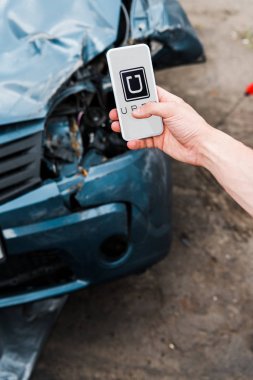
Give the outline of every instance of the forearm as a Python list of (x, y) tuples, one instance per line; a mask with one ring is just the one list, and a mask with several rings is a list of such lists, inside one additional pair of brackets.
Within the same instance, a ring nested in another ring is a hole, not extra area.
[(200, 164), (211, 172), (217, 180), (232, 197), (238, 203), (251, 215), (253, 216), (253, 150), (224, 133), (218, 130), (211, 128), (205, 140), (201, 145), (200, 150)]

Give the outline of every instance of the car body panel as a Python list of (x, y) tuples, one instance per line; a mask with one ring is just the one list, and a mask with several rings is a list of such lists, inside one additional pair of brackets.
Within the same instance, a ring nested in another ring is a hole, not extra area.
[[(41, 118), (47, 114), (52, 98), (60, 87), (78, 68), (87, 63), (107, 49), (116, 41), (120, 16), (121, 0), (71, 0), (32, 0), (28, 2), (24, 0), (5, 0), (0, 2), (0, 34), (6, 38), (0, 40), (0, 58), (1, 62), (0, 79), (0, 125)], [(165, 44), (167, 48), (154, 55), (155, 63), (166, 60), (167, 66), (188, 62), (193, 62), (203, 55), (203, 48), (197, 37), (195, 32), (177, 0), (134, 0), (131, 8), (130, 17), (131, 31), (129, 36), (131, 40), (143, 40), (148, 37)]]
[(155, 41), (157, 45), (152, 54), (152, 59), (154, 67), (158, 69), (177, 65), (204, 61), (205, 57), (203, 47), (194, 29), (189, 21), (187, 16), (180, 4), (177, 0), (134, 0), (131, 9), (131, 36), (133, 40), (142, 40), (149, 37), (151, 41)]
[(1, 63), (0, 78), (0, 124), (7, 124), (25, 120), (37, 119), (43, 117), (47, 114), (50, 100), (62, 84), (81, 66), (89, 61), (102, 52), (116, 40), (121, 0), (76, 0), (72, 1), (66, 0), (32, 0), (28, 2), (24, 0), (5, 0), (0, 2), (0, 34), (6, 38), (0, 40), (0, 59)]
[[(67, 187), (66, 180), (58, 183), (46, 183), (40, 188), (0, 206), (0, 222), (4, 244), (8, 257), (19, 257), (30, 252), (40, 252), (52, 250), (57, 250), (80, 282), (72, 281), (65, 285), (71, 289), (101, 282), (131, 273), (140, 271), (157, 261), (168, 253), (171, 237), (171, 181), (169, 160), (158, 150), (142, 150), (125, 154), (105, 163), (88, 168), (88, 175), (78, 180), (78, 192), (73, 190), (73, 177), (68, 179), (69, 186), (72, 190), (77, 201), (80, 205), (79, 210), (71, 213), (65, 203), (65, 198), (60, 191), (66, 192)], [(104, 258), (101, 248), (104, 242), (114, 236), (124, 236), (128, 242), (124, 253), (116, 260), (111, 261)], [(53, 285), (46, 293), (39, 289), (36, 294), (33, 289), (29, 296), (29, 291), (25, 292), (23, 298), (14, 293), (13, 297), (5, 296), (1, 298), (0, 307), (21, 302), (26, 302), (47, 295), (58, 295), (62, 288)], [(129, 180), (132, 185), (128, 186)]]

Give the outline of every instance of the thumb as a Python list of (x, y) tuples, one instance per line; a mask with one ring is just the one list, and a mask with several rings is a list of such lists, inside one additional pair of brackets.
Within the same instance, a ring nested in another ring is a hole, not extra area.
[(150, 102), (143, 105), (132, 112), (132, 115), (136, 118), (147, 118), (153, 115), (162, 117), (163, 118), (167, 118), (174, 115), (175, 113), (176, 107), (178, 107), (177, 103), (173, 101), (161, 103), (154, 102)]

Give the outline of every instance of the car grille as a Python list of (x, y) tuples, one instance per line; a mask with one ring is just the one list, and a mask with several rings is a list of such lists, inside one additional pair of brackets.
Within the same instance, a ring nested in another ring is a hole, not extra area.
[(68, 264), (63, 261), (62, 252), (56, 251), (52, 251), (50, 252), (37, 252), (20, 255), (11, 255), (2, 263), (0, 263), (0, 297), (21, 294), (31, 291), (35, 291), (60, 285), (67, 283), (76, 279)]
[(42, 133), (40, 132), (27, 137), (0, 145), (0, 202), (4, 201), (8, 198), (15, 196), (19, 193), (36, 184), (40, 181), (40, 172), (41, 150)]

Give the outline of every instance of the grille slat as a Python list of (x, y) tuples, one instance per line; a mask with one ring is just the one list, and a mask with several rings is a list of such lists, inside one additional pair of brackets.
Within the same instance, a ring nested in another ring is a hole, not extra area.
[(7, 160), (5, 158), (2, 162), (0, 158), (0, 177), (4, 174), (15, 169), (20, 168), (27, 165), (32, 162), (32, 161), (34, 157), (34, 152), (30, 151), (29, 152), (25, 151), (25, 152), (21, 154)]
[(12, 197), (17, 194), (34, 185), (40, 181), (40, 169), (42, 133), (36, 133), (37, 134), (11, 142), (6, 144), (0, 145), (0, 202)]
[(1, 189), (5, 189), (10, 186), (17, 185), (21, 182), (23, 182), (28, 179), (29, 179), (33, 176), (33, 172), (32, 168), (33, 164), (32, 164), (25, 166), (16, 170), (10, 171), (12, 172), (1, 177), (0, 175), (0, 192), (1, 190)]
[(0, 159), (5, 156), (9, 156), (12, 154), (18, 154), (20, 151), (28, 149), (35, 146), (36, 145), (38, 141), (38, 137), (41, 136), (41, 133), (36, 133), (34, 135), (11, 142), (4, 144), (0, 144)]

